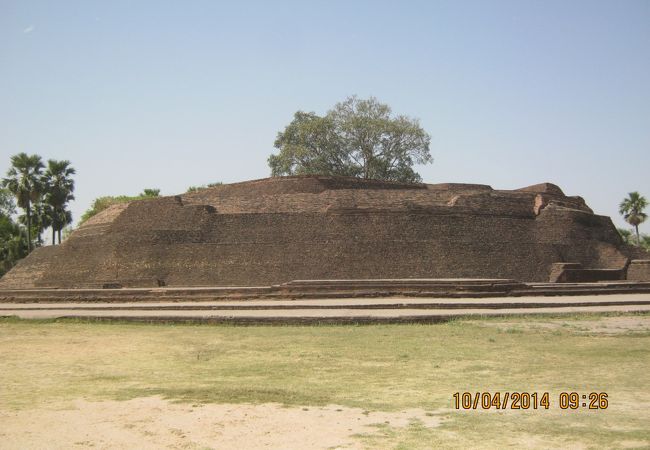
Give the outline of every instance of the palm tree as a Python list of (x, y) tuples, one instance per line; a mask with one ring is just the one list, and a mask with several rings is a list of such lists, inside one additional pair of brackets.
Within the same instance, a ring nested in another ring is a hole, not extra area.
[(39, 155), (28, 155), (23, 152), (11, 157), (11, 166), (7, 173), (7, 177), (2, 179), (2, 185), (6, 188), (16, 197), (18, 206), (25, 210), (26, 216), (28, 240), (28, 251), (32, 250), (31, 227), (31, 209), (32, 203), (38, 201), (42, 192), (42, 188), (41, 177), (44, 166)]
[(619, 211), (621, 215), (623, 215), (625, 220), (635, 228), (637, 241), (637, 245), (640, 245), (640, 236), (638, 226), (647, 219), (647, 215), (642, 211), (647, 207), (648, 203), (646, 199), (637, 192), (628, 193), (628, 197), (621, 202), (619, 206)]
[(63, 209), (56, 218), (57, 228), (58, 239), (58, 243), (61, 244), (62, 240), (62, 235), (63, 231), (67, 225), (70, 225), (73, 221), (73, 217), (71, 211), (67, 210), (68, 209)]
[[(31, 209), (31, 229), (32, 235), (37, 246), (43, 246), (43, 240), (42, 235), (44, 231), (52, 225), (53, 210), (52, 210), (51, 206), (43, 202), (41, 197), (38, 201), (33, 203)], [(18, 216), (18, 222), (26, 226), (27, 224), (27, 218), (25, 214)]]
[(44, 176), (44, 183), (46, 187), (45, 201), (51, 207), (50, 215), (52, 230), (52, 244), (55, 244), (56, 233), (58, 232), (59, 244), (61, 243), (61, 231), (64, 227), (72, 222), (72, 214), (66, 209), (67, 203), (75, 198), (73, 194), (74, 188), (74, 181), (72, 177), (76, 172), (74, 168), (70, 166), (70, 161), (66, 160), (59, 161), (53, 160), (48, 160), (48, 166)]

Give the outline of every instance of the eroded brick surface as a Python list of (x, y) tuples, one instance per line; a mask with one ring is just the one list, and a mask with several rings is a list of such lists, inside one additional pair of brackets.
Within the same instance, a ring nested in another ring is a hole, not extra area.
[(405, 184), (321, 176), (300, 176), (265, 179), (219, 186), (188, 194), (133, 202), (108, 209), (76, 230), (62, 246), (39, 248), (0, 280), (0, 288), (62, 287), (99, 287), (118, 284), (125, 287), (186, 286), (261, 286), (301, 279), (462, 278), (502, 278), (525, 281), (548, 281), (552, 264), (561, 262), (580, 263), (584, 269), (624, 269), (630, 257), (609, 217), (594, 215), (582, 198), (565, 196), (559, 187), (546, 183), (512, 191), (493, 190), (489, 186), (460, 184)]

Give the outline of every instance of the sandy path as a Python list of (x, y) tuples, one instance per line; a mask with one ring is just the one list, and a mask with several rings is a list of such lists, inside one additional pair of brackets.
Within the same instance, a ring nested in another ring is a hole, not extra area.
[(0, 310), (31, 309), (82, 309), (86, 310), (101, 309), (128, 309), (167, 308), (171, 309), (248, 308), (280, 308), (285, 307), (298, 308), (329, 307), (344, 308), (349, 305), (358, 307), (384, 305), (423, 306), (432, 305), (474, 305), (478, 308), (486, 304), (496, 305), (525, 304), (565, 305), (592, 303), (606, 303), (644, 302), (650, 304), (650, 294), (645, 293), (640, 294), (612, 294), (572, 296), (570, 295), (543, 297), (537, 296), (466, 298), (406, 297), (362, 298), (304, 299), (245, 300), (191, 301), (153, 301), (145, 300), (141, 301), (111, 302), (67, 302), (55, 301), (23, 302), (0, 302)]
[(468, 320), (466, 323), (478, 326), (487, 327), (494, 327), (504, 330), (520, 329), (521, 330), (544, 330), (548, 331), (561, 330), (568, 331), (579, 334), (606, 334), (610, 335), (634, 333), (646, 333), (650, 332), (650, 316), (646, 315), (642, 316), (604, 317), (599, 320), (577, 320), (565, 321), (561, 319), (546, 319), (543, 321), (529, 320), (524, 322), (511, 322)]
[(618, 305), (581, 307), (577, 306), (559, 307), (486, 309), (473, 308), (461, 309), (323, 309), (231, 310), (220, 311), (208, 310), (124, 310), (117, 309), (105, 310), (94, 310), (70, 309), (52, 310), (44, 309), (40, 310), (8, 309), (0, 311), (0, 316), (15, 316), (25, 319), (50, 319), (64, 317), (130, 319), (196, 320), (221, 320), (235, 323), (239, 320), (258, 320), (261, 324), (265, 321), (286, 322), (302, 322), (323, 320), (342, 321), (350, 320), (371, 321), (375, 319), (412, 321), (433, 319), (442, 320), (453, 317), (494, 316), (518, 314), (548, 314), (622, 312), (650, 312), (650, 304), (642, 305)]
[(353, 435), (372, 433), (376, 430), (372, 425), (387, 423), (394, 427), (405, 427), (412, 420), (420, 420), (426, 427), (437, 427), (441, 421), (439, 417), (418, 409), (390, 413), (380, 412), (365, 412), (359, 409), (338, 406), (285, 408), (277, 404), (247, 405), (219, 404), (194, 405), (171, 403), (159, 397), (150, 397), (123, 401), (90, 402), (79, 399), (63, 409), (43, 408), (18, 411), (0, 411), (0, 449), (69, 449), (73, 448), (128, 449), (178, 448), (193, 449), (299, 449), (362, 448), (359, 440)]

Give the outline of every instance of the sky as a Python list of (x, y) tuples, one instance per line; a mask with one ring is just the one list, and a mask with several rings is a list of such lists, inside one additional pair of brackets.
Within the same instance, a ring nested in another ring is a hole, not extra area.
[[(99, 195), (135, 195), (145, 188), (160, 188), (163, 195), (182, 193), (190, 186), (270, 177), (267, 157), (274, 152), (273, 142), (299, 109), (322, 114), (350, 95), (373, 96), (392, 107), (394, 113), (415, 117), (430, 135), (433, 164), (416, 168), (426, 183), (458, 182), (487, 184), (496, 189), (514, 189), (542, 182), (557, 183), (567, 195), (581, 195), (596, 213), (611, 216), (617, 226), (628, 227), (618, 213), (618, 205), (628, 192), (638, 191), (650, 200), (650, 0), (440, 1), (147, 1), (0, 1), (0, 176), (7, 172), (10, 156), (19, 152), (36, 153), (47, 159), (68, 159), (76, 169), (76, 201), (70, 206), (76, 220)], [(650, 233), (649, 222), (640, 231)]]

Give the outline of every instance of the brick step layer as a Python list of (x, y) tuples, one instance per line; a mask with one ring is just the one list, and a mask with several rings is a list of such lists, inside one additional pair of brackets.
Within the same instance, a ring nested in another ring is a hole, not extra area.
[(469, 301), (458, 299), (403, 298), (360, 299), (356, 298), (304, 300), (257, 300), (202, 302), (134, 302), (118, 303), (114, 302), (98, 303), (53, 302), (47, 303), (0, 303), (0, 312), (10, 310), (30, 311), (47, 310), (110, 311), (189, 311), (272, 310), (343, 309), (469, 309), (473, 308), (490, 309), (500, 309), (565, 307), (572, 306), (579, 307), (625, 305), (650, 305), (650, 294), (626, 294), (624, 295), (576, 296), (554, 297), (500, 297), (489, 299), (477, 299)]
[(409, 297), (448, 298), (482, 298), (501, 297), (577, 295), (637, 293), (650, 293), (650, 282), (565, 283), (522, 283), (510, 280), (431, 280), (409, 279), (407, 280), (299, 280), (279, 285), (255, 287), (171, 287), (149, 288), (97, 289), (26, 289), (0, 290), (0, 303), (15, 302), (119, 302), (164, 300), (169, 301), (189, 301), (202, 302), (220, 300), (292, 299), (349, 298), (379, 298), (400, 296)]
[(207, 303), (184, 302), (78, 303), (7, 303), (0, 305), (0, 316), (14, 316), (26, 319), (49, 319), (70, 318), (107, 321), (164, 322), (180, 322), (251, 325), (256, 324), (289, 324), (293, 325), (363, 323), (431, 323), (447, 321), (454, 318), (532, 314), (618, 313), (623, 312), (650, 313), (650, 294), (620, 294), (616, 295), (596, 295), (584, 297), (567, 296), (561, 297), (523, 297), (516, 299), (505, 297), (470, 301), (453, 299), (428, 299), (406, 298), (365, 299), (277, 300), (224, 301)]

